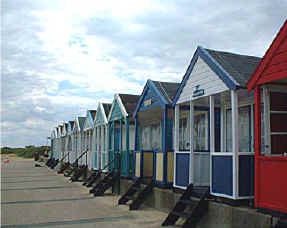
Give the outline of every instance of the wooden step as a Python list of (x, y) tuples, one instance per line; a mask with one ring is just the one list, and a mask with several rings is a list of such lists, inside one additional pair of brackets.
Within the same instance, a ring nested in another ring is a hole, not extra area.
[[(207, 198), (209, 195), (209, 188), (207, 187), (202, 188), (194, 187), (193, 185), (189, 185), (178, 201), (173, 209), (162, 224), (162, 226), (165, 226), (174, 225), (176, 222), (180, 217), (185, 219), (185, 221), (182, 227), (186, 228), (189, 227), (194, 227), (204, 214), (207, 212), (208, 208), (208, 203)], [(200, 197), (200, 200), (197, 200), (191, 198), (193, 197), (198, 197), (196, 196)], [(192, 211), (186, 211), (187, 208)]]
[(185, 199), (187, 200), (179, 200), (178, 202), (191, 206), (194, 206), (197, 202), (190, 199)]
[(185, 212), (180, 212), (172, 211), (171, 213), (174, 215), (179, 216), (177, 217), (188, 218), (189, 216), (189, 214)]

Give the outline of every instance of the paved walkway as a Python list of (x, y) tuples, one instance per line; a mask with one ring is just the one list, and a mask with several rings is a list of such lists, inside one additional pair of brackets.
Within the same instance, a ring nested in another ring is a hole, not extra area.
[(7, 163), (1, 162), (1, 227), (5, 228), (12, 227), (18, 228), (29, 227), (29, 228), (38, 227), (99, 227), (103, 228), (108, 227), (159, 227), (167, 214), (152, 209), (146, 208), (136, 211), (129, 211), (127, 206), (117, 206), (118, 197), (114, 196), (94, 197), (88, 193), (88, 189), (79, 183), (69, 183), (67, 178), (45, 167), (34, 167), (34, 160), (15, 159)]

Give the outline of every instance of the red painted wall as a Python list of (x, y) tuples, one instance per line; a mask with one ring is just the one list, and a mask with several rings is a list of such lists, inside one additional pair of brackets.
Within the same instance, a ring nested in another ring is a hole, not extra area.
[(260, 78), (258, 82), (258, 84), (263, 84), (270, 81), (275, 79), (279, 77), (282, 78), (287, 78), (287, 35), (278, 48), (273, 54), (271, 61), (268, 64)]
[(267, 208), (287, 213), (287, 178), (286, 174), (287, 158), (282, 158), (270, 157), (266, 158), (262, 157), (260, 158), (256, 158), (260, 160), (258, 169), (259, 169), (257, 174), (258, 180), (258, 186), (257, 186), (259, 190), (257, 196), (257, 207)]

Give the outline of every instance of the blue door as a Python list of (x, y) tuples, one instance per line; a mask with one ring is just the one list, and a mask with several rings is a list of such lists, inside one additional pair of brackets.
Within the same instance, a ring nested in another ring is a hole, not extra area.
[(119, 168), (120, 150), (120, 130), (119, 128), (115, 128), (114, 135), (114, 155), (113, 155), (115, 159), (114, 160), (114, 168), (118, 169)]

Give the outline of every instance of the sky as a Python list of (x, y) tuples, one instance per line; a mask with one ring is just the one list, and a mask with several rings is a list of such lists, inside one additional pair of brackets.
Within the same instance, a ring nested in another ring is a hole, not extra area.
[(246, 0), (236, 1), (222, 0), (218, 1), (184, 0), (143, 0), (139, 1), (131, 0), (118, 1), (106, 0), (1, 0), (1, 7), (1, 122), (1, 146), (20, 147), (28, 145), (44, 145), (53, 128), (65, 121), (74, 120), (76, 116), (86, 116), (86, 109), (96, 109), (98, 102), (112, 102), (115, 93), (141, 94), (147, 79), (162, 81), (180, 82), (198, 45), (206, 48), (262, 57), (286, 19), (287, 1), (283, 0)]

